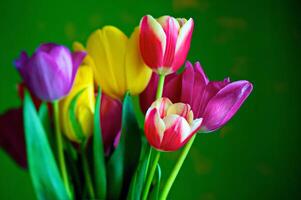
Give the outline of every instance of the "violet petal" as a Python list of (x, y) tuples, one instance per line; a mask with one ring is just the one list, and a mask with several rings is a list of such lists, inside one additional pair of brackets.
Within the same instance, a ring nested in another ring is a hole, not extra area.
[(203, 132), (210, 132), (215, 130), (221, 127), (231, 119), (233, 115), (234, 115), (251, 92), (253, 87), (251, 83), (243, 80), (244, 81), (238, 81), (231, 83), (227, 85), (218, 92), (208, 103), (205, 109), (204, 114), (204, 120), (202, 128)]

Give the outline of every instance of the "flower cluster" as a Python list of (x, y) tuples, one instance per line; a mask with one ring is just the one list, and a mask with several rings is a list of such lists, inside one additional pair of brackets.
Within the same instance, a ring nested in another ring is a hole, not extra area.
[[(33, 183), (39, 199), (81, 199), (85, 198), (112, 199), (124, 198), (133, 199), (146, 199), (151, 195), (161, 199), (166, 199), (171, 186), (197, 134), (215, 131), (227, 123), (235, 114), (252, 91), (253, 85), (245, 80), (231, 82), (229, 77), (219, 81), (210, 81), (198, 61), (194, 64), (186, 60), (190, 47), (194, 25), (193, 19), (176, 18), (169, 16), (163, 16), (156, 19), (148, 14), (141, 19), (140, 24), (129, 37), (116, 27), (106, 26), (93, 32), (88, 39), (85, 46), (78, 42), (73, 43), (73, 53), (67, 47), (52, 43), (41, 44), (30, 57), (25, 51), (14, 63), (23, 80), (22, 89), (23, 108), (9, 111), (0, 117), (0, 145), (24, 167), (29, 167)], [(158, 185), (151, 187), (156, 170), (160, 170), (159, 164), (160, 152), (176, 151), (185, 145), (176, 166), (162, 191)], [(140, 107), (145, 116), (143, 121), (137, 120), (130, 96), (139, 96)], [(16, 123), (15, 127), (6, 125), (7, 120)], [(144, 135), (138, 126), (144, 123)], [(14, 144), (15, 149), (6, 144)], [(155, 156), (151, 154), (152, 150), (156, 152)], [(183, 65), (182, 73), (178, 72)], [(23, 124), (18, 123), (21, 117)], [(144, 143), (145, 137), (149, 143)], [(51, 178), (47, 178), (51, 173)]]

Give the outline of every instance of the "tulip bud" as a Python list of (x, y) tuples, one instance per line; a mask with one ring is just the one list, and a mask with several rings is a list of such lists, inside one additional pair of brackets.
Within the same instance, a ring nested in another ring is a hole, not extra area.
[(154, 71), (159, 74), (166, 75), (172, 73), (176, 71), (183, 65), (189, 50), (194, 24), (192, 17), (188, 21), (185, 19), (178, 19), (168, 16), (163, 16), (155, 20), (151, 15), (147, 15), (142, 18), (140, 25), (140, 51), (145, 63)]
[(146, 137), (151, 145), (155, 148), (162, 151), (174, 151), (178, 149), (188, 142), (189, 139), (200, 129), (202, 122), (202, 118), (194, 119), (193, 113), (190, 106), (187, 104), (181, 103), (177, 103), (173, 104), (168, 98), (160, 98), (153, 103), (148, 110), (146, 114), (145, 123), (145, 131)]
[(68, 94), (72, 87), (73, 83), (78, 67), (82, 61), (86, 54), (83, 52), (78, 52), (71, 54), (68, 48), (58, 45), (51, 43), (43, 44), (37, 49), (33, 55), (29, 58), (26, 52), (22, 52), (19, 58), (15, 61), (15, 65), (24, 80), (25, 83), (31, 92), (36, 96), (42, 100), (47, 101), (52, 101), (60, 99)]

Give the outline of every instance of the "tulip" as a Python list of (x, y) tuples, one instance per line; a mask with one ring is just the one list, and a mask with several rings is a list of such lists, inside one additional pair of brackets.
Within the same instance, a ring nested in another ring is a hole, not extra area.
[[(95, 106), (94, 82), (92, 69), (89, 65), (82, 64), (79, 68), (75, 79), (74, 84), (69, 94), (63, 99), (60, 102), (61, 126), (64, 134), (71, 140), (75, 142), (81, 142), (83, 138), (88, 138), (92, 134), (93, 130), (93, 119)], [(73, 128), (72, 124), (70, 120), (70, 116), (69, 111), (71, 102), (79, 92), (82, 92), (79, 97), (76, 103), (75, 108), (75, 112), (76, 118), (82, 130), (83, 136), (78, 135)]]
[(16, 108), (8, 110), (6, 112), (1, 114), (0, 117), (0, 149), (2, 149), (8, 153), (15, 161), (21, 167), (26, 169), (27, 167), (27, 159), (26, 150), (25, 139), (23, 121), (23, 109), (21, 108)]
[(198, 118), (194, 120), (194, 116), (190, 106), (187, 104), (181, 103), (177, 103), (173, 104), (168, 98), (160, 98), (154, 102), (147, 111), (145, 119), (145, 124), (144, 128), (146, 137), (151, 145), (158, 150), (163, 151), (174, 151), (178, 149), (184, 145), (198, 130), (201, 126), (202, 122), (202, 118)]
[[(60, 102), (61, 110), (62, 127), (63, 131), (69, 139), (75, 142), (79, 142), (81, 141), (76, 134), (73, 129), (70, 120), (68, 111), (71, 102), (78, 92), (82, 91), (76, 105), (76, 116), (79, 123), (83, 131), (85, 137), (88, 138), (92, 134), (93, 130), (93, 117), (95, 110), (95, 93), (93, 72), (92, 67), (94, 66), (94, 62), (90, 55), (87, 54), (78, 70), (73, 87), (67, 97)], [(105, 153), (109, 155), (111, 148), (116, 147), (119, 141), (119, 137), (121, 128), (121, 119), (122, 105), (120, 101), (110, 98), (107, 94), (102, 93), (100, 112), (102, 135)], [(83, 45), (77, 42), (73, 42), (73, 48), (76, 52), (79, 51), (85, 51)]]
[(118, 145), (121, 132), (122, 107), (122, 105), (120, 101), (112, 98), (107, 95), (103, 93), (102, 95), (100, 112), (101, 124), (103, 142), (106, 155), (108, 155), (111, 151), (113, 149)]
[[(209, 81), (201, 66), (198, 62), (193, 66), (190, 62), (187, 62), (183, 73), (178, 75), (174, 74), (167, 76), (164, 88), (163, 96), (169, 98), (174, 102), (182, 102), (190, 105), (194, 114), (198, 118), (203, 118), (201, 132), (212, 132), (224, 126), (235, 114), (252, 91), (253, 87), (251, 83), (245, 80), (230, 82), (230, 78), (227, 78), (222, 81)], [(145, 91), (140, 96), (140, 104), (143, 111), (145, 113), (147, 108), (152, 102), (155, 99), (154, 95), (156, 86), (159, 75), (153, 74), (149, 84)]]
[(122, 31), (112, 26), (105, 26), (104, 28), (97, 30), (91, 34), (87, 42), (87, 49), (88, 53), (94, 62), (94, 66), (93, 66), (96, 82), (106, 94), (115, 99), (122, 99), (127, 90), (133, 95), (139, 94), (144, 90), (148, 83), (151, 75), (151, 71), (144, 63), (140, 54), (139, 47), (139, 30), (137, 27), (129, 39)]
[(142, 18), (140, 25), (140, 50), (145, 63), (149, 66), (152, 70), (161, 75), (166, 75), (172, 73), (176, 71), (183, 65), (187, 55), (190, 48), (190, 44), (194, 25), (193, 19), (191, 17), (188, 21), (183, 18), (178, 19), (168, 16), (163, 16), (155, 20), (151, 15), (147, 15)]
[(86, 54), (83, 52), (78, 52), (71, 54), (68, 48), (58, 45), (51, 43), (43, 44), (39, 46), (33, 55), (29, 58), (26, 52), (22, 52), (19, 58), (15, 61), (15, 65), (17, 69), (20, 73), (25, 83), (31, 92), (36, 96), (42, 100), (47, 101), (52, 101), (60, 99), (68, 94), (72, 87), (73, 83), (78, 67), (82, 61)]

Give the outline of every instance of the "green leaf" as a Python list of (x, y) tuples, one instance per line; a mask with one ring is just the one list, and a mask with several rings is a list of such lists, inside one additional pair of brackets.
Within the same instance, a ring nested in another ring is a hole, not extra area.
[(107, 178), (108, 186), (108, 195), (109, 199), (115, 200), (119, 199), (121, 193), (123, 181), (124, 171), (124, 139), (121, 139), (117, 147), (112, 154), (109, 159), (107, 164), (107, 168), (108, 180)]
[(84, 88), (76, 94), (74, 98), (72, 99), (68, 109), (69, 117), (74, 133), (75, 131), (76, 136), (79, 140), (84, 141), (85, 139), (85, 137), (82, 129), (76, 117), (76, 108), (77, 102), (81, 94), (84, 92), (85, 88)]
[(41, 104), (39, 108), (38, 113), (40, 120), (45, 131), (50, 145), (53, 150), (55, 146), (55, 140), (53, 132), (52, 134), (51, 123), (49, 117), (49, 115), (47, 103), (46, 104), (45, 102)]
[(150, 155), (150, 147), (145, 139), (145, 137), (142, 141), (143, 143), (138, 167), (132, 180), (131, 183), (128, 196), (127, 199), (130, 200), (140, 200), (142, 192), (146, 177), (146, 171)]
[(82, 198), (83, 190), (85, 189), (84, 185), (84, 181), (81, 175), (82, 168), (78, 153), (77, 152), (70, 140), (66, 138), (63, 138), (65, 146), (66, 151), (65, 152), (65, 160), (68, 171), (70, 182), (72, 182), (74, 190), (73, 189), (74, 198), (76, 199), (80, 199)]
[(125, 96), (123, 104), (122, 115), (122, 132), (121, 139), (125, 139), (124, 143), (125, 153), (124, 157), (125, 165), (125, 178), (124, 183), (126, 187), (129, 187), (130, 182), (137, 167), (139, 161), (140, 153), (139, 149), (141, 149), (141, 138), (142, 134), (137, 121), (133, 106), (132, 99), (129, 93), (128, 92)]
[(47, 106), (47, 103), (42, 103), (40, 107), (39, 108), (38, 115), (43, 126), (47, 131), (48, 128), (48, 132), (50, 130), (50, 126), (48, 114), (49, 114)]
[(118, 199), (123, 198), (127, 196), (127, 192), (129, 188), (131, 180), (137, 167), (139, 159), (140, 154), (141, 142), (141, 133), (134, 111), (133, 106), (132, 99), (129, 93), (126, 93), (123, 103), (122, 114), (122, 127), (120, 139), (119, 143), (117, 147), (109, 159), (107, 167), (108, 171), (108, 190), (111, 194), (107, 196), (111, 199)]
[(150, 199), (153, 200), (158, 200), (159, 198), (159, 194), (161, 179), (161, 169), (159, 164), (157, 164), (157, 174), (156, 183), (155, 181), (154, 186), (152, 190), (151, 197)]
[(53, 155), (44, 129), (35, 108), (33, 103), (28, 92), (26, 92), (24, 102), (24, 122), (27, 154), (28, 158), (29, 168), (34, 188), (36, 192), (38, 199), (53, 199), (64, 200), (69, 199), (68, 195), (61, 178)]
[(132, 98), (133, 100), (134, 111), (139, 125), (140, 129), (143, 129), (144, 127), (144, 118), (145, 118), (143, 113), (142, 112), (140, 107), (139, 96), (135, 96)]
[(101, 95), (101, 91), (99, 88), (99, 93), (97, 97), (94, 118), (94, 126), (93, 143), (93, 147), (94, 165), (95, 187), (96, 198), (101, 199), (106, 199), (106, 190), (107, 186), (106, 179), (106, 171), (104, 157), (104, 151), (100, 122), (100, 115)]

